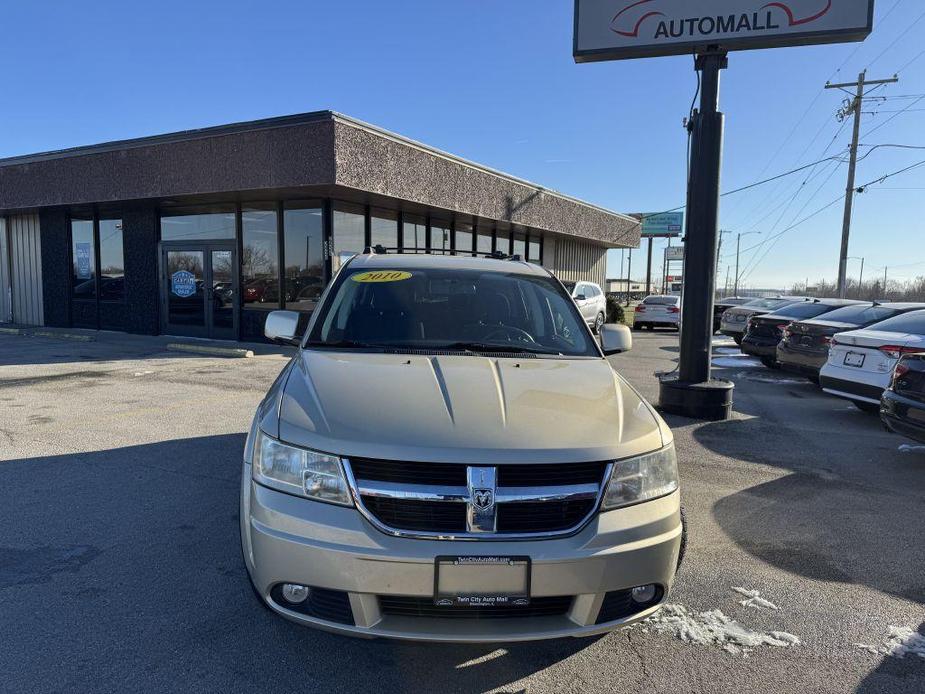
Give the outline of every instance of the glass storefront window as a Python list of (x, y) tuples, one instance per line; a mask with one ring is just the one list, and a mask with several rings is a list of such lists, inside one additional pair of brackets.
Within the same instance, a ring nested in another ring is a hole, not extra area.
[(465, 222), (457, 221), (455, 225), (455, 250), (457, 255), (472, 255), (473, 247), (473, 237), (472, 224)]
[(276, 203), (249, 206), (242, 209), (242, 244), (241, 275), (243, 304), (249, 308), (273, 309), (278, 307), (280, 298), (278, 273), (279, 267), (279, 253)]
[(430, 248), (432, 252), (441, 253), (448, 253), (451, 249), (451, 223), (447, 220), (441, 220), (431, 219), (431, 243)]
[(162, 211), (161, 222), (161, 241), (185, 241), (227, 239), (234, 239), (236, 236), (234, 208), (229, 206), (202, 208), (183, 208), (167, 209)]
[(511, 252), (510, 247), (510, 231), (506, 230), (499, 230), (496, 231), (496, 242), (495, 249), (500, 252), (506, 255), (510, 255)]
[(513, 244), (512, 255), (521, 257), (521, 259), (526, 259), (526, 236), (521, 233), (515, 233), (513, 239)]
[(104, 301), (118, 301), (124, 299), (125, 293), (123, 230), (122, 219), (100, 219), (98, 223), (100, 267), (100, 299)]
[(96, 269), (93, 228), (94, 224), (92, 220), (71, 219), (71, 228), (72, 260), (73, 265), (72, 274), (72, 290), (75, 299), (94, 299), (96, 295)]
[(288, 310), (308, 311), (314, 309), (325, 285), (324, 260), (323, 211), (317, 204), (305, 203), (303, 208), (299, 203), (288, 203), (284, 212), (284, 269), (285, 305)]
[(528, 250), (528, 261), (538, 264), (542, 264), (541, 249), (541, 241), (539, 232), (532, 232), (529, 237)]
[(423, 217), (419, 217), (415, 215), (404, 214), (403, 217), (403, 233), (402, 248), (407, 251), (414, 252), (422, 252), (427, 247), (426, 232), (426, 223)]
[(476, 250), (478, 254), (491, 254), (493, 251), (493, 231), (491, 227), (483, 225), (479, 225), (476, 238)]
[(394, 249), (398, 248), (398, 228), (397, 213), (390, 211), (373, 209), (371, 212), (371, 218), (370, 222), (371, 230), (371, 246), (380, 245), (388, 249)]
[(363, 207), (344, 203), (336, 203), (333, 212), (333, 243), (332, 272), (337, 272), (341, 265), (355, 255), (363, 252), (365, 245), (365, 212)]

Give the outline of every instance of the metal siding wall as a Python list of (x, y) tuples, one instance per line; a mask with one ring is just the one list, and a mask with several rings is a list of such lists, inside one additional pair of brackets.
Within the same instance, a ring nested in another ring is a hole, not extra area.
[(548, 265), (549, 269), (563, 281), (588, 281), (596, 283), (604, 289), (606, 277), (606, 249), (592, 244), (558, 238), (555, 241), (554, 262)]
[(12, 313), (10, 301), (11, 297), (9, 269), (10, 267), (10, 260), (8, 243), (7, 224), (5, 217), (0, 216), (0, 322), (8, 322), (12, 321)]
[(43, 311), (40, 234), (38, 215), (14, 215), (8, 218), (12, 272), (11, 280), (12, 296), (12, 314), (13, 322), (25, 325), (43, 326)]

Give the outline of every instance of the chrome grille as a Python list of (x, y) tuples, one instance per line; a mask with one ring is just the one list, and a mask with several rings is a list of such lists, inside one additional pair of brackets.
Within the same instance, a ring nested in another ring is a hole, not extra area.
[(582, 529), (597, 509), (612, 466), (607, 463), (545, 464), (511, 464), (495, 466), (347, 459), (345, 468), (358, 509), (377, 528), (392, 535), (439, 539), (526, 539), (570, 534)]

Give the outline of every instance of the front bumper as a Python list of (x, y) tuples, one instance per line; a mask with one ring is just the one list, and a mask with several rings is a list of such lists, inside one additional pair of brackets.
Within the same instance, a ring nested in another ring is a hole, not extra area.
[[(389, 536), (377, 530), (354, 509), (310, 501), (262, 487), (251, 480), (249, 466), (245, 465), (241, 502), (241, 532), (245, 561), (254, 587), (271, 609), (290, 620), (354, 636), (457, 642), (507, 642), (598, 634), (642, 619), (658, 609), (672, 585), (678, 561), (682, 530), (678, 492), (654, 501), (597, 515), (584, 529), (570, 537), (536, 541), (431, 541)], [(432, 600), (436, 556), (529, 556), (532, 562), (531, 598), (571, 596), (571, 606), (563, 615), (485, 619), (395, 616), (381, 611), (379, 597), (398, 596)], [(284, 581), (348, 593), (353, 625), (338, 623), (300, 614), (272, 599), (272, 588)], [(606, 593), (654, 583), (663, 587), (661, 602), (629, 617), (597, 624)]]

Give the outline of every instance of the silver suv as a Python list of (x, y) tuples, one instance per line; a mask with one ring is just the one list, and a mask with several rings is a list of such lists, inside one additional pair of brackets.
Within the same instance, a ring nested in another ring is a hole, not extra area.
[(565, 282), (564, 286), (569, 290), (585, 321), (592, 329), (595, 334), (599, 334), (603, 325), (605, 324), (607, 308), (606, 297), (599, 285), (589, 282)]
[(604, 326), (600, 347), (560, 283), (540, 266), (514, 261), (415, 255), (360, 255), (346, 263), (322, 297), (302, 339), (295, 338), (299, 314), (277, 311), (267, 317), (266, 336), (300, 346), (259, 407), (245, 446), (240, 502), (241, 540), (247, 569), (256, 593), (272, 610), (293, 621), (347, 634), (433, 641), (492, 642), (592, 635), (640, 620), (660, 607), (672, 584), (682, 551), (683, 530), (676, 459), (671, 431), (646, 401), (614, 371), (604, 356), (629, 349), (632, 338), (626, 326)]

